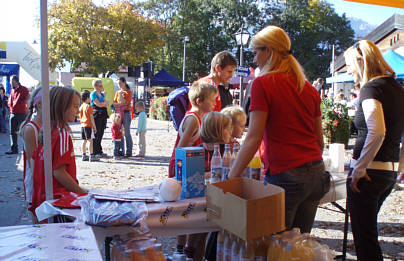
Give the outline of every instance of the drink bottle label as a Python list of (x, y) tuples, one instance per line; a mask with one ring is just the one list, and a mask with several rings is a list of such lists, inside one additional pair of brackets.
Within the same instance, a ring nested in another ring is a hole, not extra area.
[(249, 173), (250, 175), (249, 176), (251, 179), (260, 180), (260, 170), (262, 169), (256, 168), (250, 168), (250, 173)]
[(217, 244), (217, 249), (216, 260), (221, 261), (223, 261), (223, 245), (221, 244)]
[(222, 177), (222, 169), (219, 167), (215, 168), (212, 168), (211, 171), (211, 183), (213, 183), (220, 182)]
[(226, 180), (228, 179), (228, 175), (230, 171), (230, 168), (223, 168), (222, 171), (222, 181)]
[(224, 261), (229, 261), (233, 260), (231, 258), (231, 249), (229, 248), (225, 248), (224, 251)]

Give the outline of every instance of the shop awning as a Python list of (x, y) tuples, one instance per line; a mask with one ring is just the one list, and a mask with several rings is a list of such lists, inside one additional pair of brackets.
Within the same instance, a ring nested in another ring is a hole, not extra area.
[(396, 7), (400, 8), (404, 8), (404, 0), (344, 0), (346, 1), (363, 3), (368, 4), (380, 5), (385, 6)]

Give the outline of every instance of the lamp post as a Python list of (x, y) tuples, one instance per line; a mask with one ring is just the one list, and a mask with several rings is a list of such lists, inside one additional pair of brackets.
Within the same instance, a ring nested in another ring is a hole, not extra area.
[(185, 63), (186, 53), (186, 42), (190, 41), (189, 40), (189, 38), (190, 37), (187, 36), (183, 37), (184, 43), (183, 58), (183, 75), (182, 80), (185, 81), (185, 67), (186, 61)]
[[(240, 67), (243, 66), (243, 46), (247, 45), (248, 41), (249, 41), (250, 35), (246, 28), (245, 29), (243, 25), (242, 26), (235, 34), (236, 41), (238, 46), (240, 46), (240, 58), (239, 65)], [(240, 106), (243, 106), (244, 98), (243, 82), (243, 78), (244, 77), (240, 76)]]

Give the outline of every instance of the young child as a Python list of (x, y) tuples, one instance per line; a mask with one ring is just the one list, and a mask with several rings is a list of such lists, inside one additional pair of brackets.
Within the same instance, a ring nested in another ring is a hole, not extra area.
[[(74, 122), (75, 118), (79, 111), (81, 97), (79, 93), (72, 88), (64, 87), (53, 87), (50, 91), (50, 110), (51, 132), (51, 150), (52, 162), (53, 192), (54, 196), (60, 193), (68, 192), (85, 193), (86, 191), (79, 186), (76, 176), (76, 166), (75, 157), (72, 139), (70, 134), (71, 130), (68, 124), (70, 122)], [(46, 199), (45, 190), (44, 163), (43, 131), (40, 132), (38, 147), (35, 151), (33, 156), (34, 160), (34, 187), (31, 207), (30, 211), (35, 214), (35, 209)]]
[(20, 132), (23, 138), (23, 145), (24, 168), (23, 179), (25, 195), (25, 198), (29, 206), (32, 202), (33, 184), (33, 177), (34, 161), (32, 157), (35, 150), (38, 146), (38, 138), (42, 123), (42, 88), (38, 88), (33, 91), (29, 105), (28, 113), (25, 121), (21, 124)]
[(123, 156), (122, 150), (123, 152), (122, 144), (123, 128), (122, 123), (122, 119), (119, 113), (112, 113), (110, 117), (110, 119), (112, 123), (111, 129), (112, 137), (114, 144), (114, 159), (117, 160), (121, 159), (122, 154)]
[[(201, 120), (204, 114), (214, 110), (216, 103), (216, 98), (218, 94), (216, 87), (208, 83), (200, 82), (194, 82), (190, 88), (188, 95), (192, 107), (185, 115), (179, 127), (176, 143), (170, 160), (169, 173), (169, 177), (174, 177), (175, 173), (175, 148), (180, 147), (199, 146), (202, 142), (199, 133), (200, 132)], [(204, 253), (204, 248), (200, 246), (205, 244), (207, 233), (200, 233), (198, 234), (192, 234), (187, 236), (185, 235), (181, 235), (177, 237), (177, 250), (187, 252), (189, 256), (193, 256), (195, 260), (202, 260)], [(187, 248), (184, 249), (185, 244), (187, 244)]]
[(210, 147), (214, 148), (210, 145), (219, 144), (224, 144), (232, 142), (232, 134), (233, 130), (232, 123), (232, 118), (229, 116), (221, 112), (209, 112), (204, 115), (200, 132), (200, 137), (203, 142)]
[[(79, 110), (80, 114), (80, 120), (82, 128), (81, 136), (83, 140), (82, 149), (82, 161), (99, 161), (99, 158), (93, 154), (93, 141), (94, 135), (97, 131), (96, 126), (94, 121), (93, 112), (94, 114), (93, 108), (90, 104), (90, 91), (84, 91), (81, 97), (82, 103)], [(89, 143), (89, 150), (90, 156), (87, 156), (86, 152), (87, 150), (87, 140)]]
[(138, 101), (135, 105), (135, 110), (139, 113), (138, 120), (138, 124), (136, 134), (137, 137), (138, 135), (138, 139), (139, 153), (134, 157), (141, 158), (145, 157), (146, 147), (146, 142), (145, 137), (147, 129), (147, 116), (145, 112), (145, 106), (143, 102), (144, 101)]
[[(121, 119), (123, 119), (124, 115), (125, 108), (127, 107), (127, 106), (116, 103), (114, 107), (115, 113), (119, 114)], [(122, 90), (118, 90), (115, 96), (117, 101), (121, 101), (120, 102), (125, 100), (124, 95)]]
[(237, 106), (229, 106), (220, 111), (224, 114), (228, 116), (232, 119), (232, 123), (233, 129), (231, 136), (232, 136), (231, 143), (237, 143), (239, 142), (235, 139), (241, 139), (244, 133), (246, 127), (247, 117), (246, 113), (245, 112), (241, 107)]

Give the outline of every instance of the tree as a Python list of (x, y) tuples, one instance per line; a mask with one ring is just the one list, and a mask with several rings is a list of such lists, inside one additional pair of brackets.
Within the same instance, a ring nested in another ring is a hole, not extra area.
[(281, 15), (273, 16), (268, 22), (277, 25), (284, 29), (288, 34), (292, 43), (292, 50), (293, 54), (302, 65), (304, 67), (307, 78), (313, 80), (319, 77), (326, 78), (329, 74), (329, 67), (332, 55), (332, 47), (334, 44), (336, 56), (353, 44), (354, 38), (354, 33), (347, 18), (343, 14), (340, 18), (330, 4), (323, 0), (289, 0), (282, 6), (280, 6), (278, 12)]
[(135, 10), (133, 5), (125, 1), (113, 3), (107, 6), (97, 6), (90, 0), (62, 0), (51, 4), (49, 12), (49, 38), (50, 68), (64, 67), (64, 61), (70, 62), (73, 70), (80, 70), (84, 73), (89, 73), (95, 75), (102, 73), (107, 74), (118, 71), (120, 66), (129, 66), (139, 64), (147, 60), (155, 49), (161, 47), (163, 43), (161, 38), (162, 28), (160, 24), (141, 15)]

